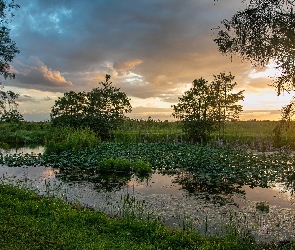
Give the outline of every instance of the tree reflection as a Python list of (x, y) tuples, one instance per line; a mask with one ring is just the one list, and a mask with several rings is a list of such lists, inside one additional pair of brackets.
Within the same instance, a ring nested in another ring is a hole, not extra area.
[(193, 195), (199, 198), (204, 199), (220, 205), (232, 204), (237, 205), (234, 201), (234, 196), (236, 195), (244, 197), (245, 195), (245, 191), (240, 189), (242, 187), (236, 184), (232, 184), (225, 181), (208, 182), (202, 179), (196, 174), (188, 172), (180, 172), (174, 177), (173, 183), (176, 183), (182, 186), (182, 189), (185, 189), (189, 195)]
[(64, 182), (68, 183), (87, 182), (94, 184), (94, 189), (98, 191), (112, 192), (117, 191), (128, 185), (128, 182), (134, 177), (141, 181), (145, 180), (150, 178), (150, 174), (146, 174), (136, 175), (131, 172), (125, 172), (111, 171), (107, 173), (101, 173), (94, 170), (82, 170), (77, 168), (76, 170), (70, 169), (63, 169), (55, 176)]

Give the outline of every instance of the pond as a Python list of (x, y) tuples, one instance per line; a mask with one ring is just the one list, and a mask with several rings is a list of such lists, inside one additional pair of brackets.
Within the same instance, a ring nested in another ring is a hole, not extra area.
[[(28, 186), (32, 189), (37, 189), (40, 194), (59, 196), (73, 202), (79, 202), (83, 205), (104, 211), (112, 215), (123, 215), (122, 206), (127, 203), (137, 209), (141, 216), (157, 216), (170, 227), (183, 227), (198, 230), (203, 234), (210, 233), (218, 233), (222, 225), (232, 224), (241, 226), (241, 230), (248, 229), (256, 240), (263, 241), (270, 241), (295, 240), (295, 214), (294, 195), (281, 183), (273, 183), (272, 187), (268, 188), (233, 185), (228, 185), (224, 183), (213, 183), (200, 181), (195, 173), (176, 170), (163, 172), (155, 171), (148, 176), (140, 178), (132, 174), (113, 173), (105, 175), (91, 171), (71, 171), (63, 169), (36, 166), (10, 167), (3, 165), (0, 169), (0, 176), (3, 181), (17, 183)], [(5, 154), (10, 154), (22, 152), (27, 153), (43, 153), (43, 147), (32, 148), (21, 148), (17, 150), (1, 151)]]

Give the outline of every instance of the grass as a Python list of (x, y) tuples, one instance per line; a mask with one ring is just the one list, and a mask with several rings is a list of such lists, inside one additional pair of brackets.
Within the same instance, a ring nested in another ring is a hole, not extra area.
[(34, 144), (39, 145), (45, 144), (44, 143), (45, 138), (50, 136), (51, 132), (51, 123), (47, 122), (21, 122), (17, 123), (0, 123), (0, 147), (5, 148), (9, 148), (10, 146), (14, 147), (20, 145), (30, 145)]
[[(256, 149), (260, 151), (271, 151), (278, 147), (287, 146), (295, 150), (295, 122), (291, 122), (289, 129), (283, 129), (279, 142), (273, 133), (274, 129), (279, 123), (275, 121), (240, 121), (236, 122), (226, 122), (224, 137), (217, 132), (213, 132), (211, 136), (210, 143), (220, 143), (220, 138), (225, 143), (233, 145), (245, 146), (252, 149)], [(88, 140), (93, 138), (90, 131), (84, 130), (60, 129), (52, 128), (50, 122), (22, 122), (18, 123), (0, 123), (0, 147), (5, 148), (10, 146), (25, 145), (44, 145), (45, 143), (49, 146), (56, 143), (60, 144), (60, 148), (66, 148), (71, 144), (75, 144), (75, 147), (83, 143), (79, 140), (83, 137), (89, 137)], [(151, 120), (127, 120), (123, 122), (118, 130), (113, 131), (110, 141), (120, 143), (186, 143), (186, 138), (181, 129), (181, 124), (178, 122), (167, 122), (155, 121)]]
[(67, 150), (72, 150), (77, 151), (81, 149), (89, 148), (93, 148), (99, 144), (100, 143), (100, 139), (95, 135), (95, 133), (88, 129), (75, 129), (64, 127), (66, 128), (59, 128), (59, 130), (52, 134), (49, 139), (45, 137), (45, 142), (46, 152), (49, 153), (60, 153)]
[[(277, 121), (238, 121), (236, 122), (226, 122), (225, 127), (224, 136), (217, 131), (213, 132), (210, 139), (210, 143), (219, 143), (221, 138), (223, 143), (234, 145), (245, 146), (251, 149), (255, 149), (261, 151), (271, 151), (279, 147), (287, 146), (295, 150), (295, 122), (291, 122), (289, 128), (283, 128), (280, 140), (278, 141), (274, 133), (274, 129), (280, 123)], [(147, 142), (158, 143), (183, 143), (187, 141), (186, 137), (181, 129), (181, 124), (178, 122), (164, 122), (149, 120), (128, 120), (121, 125), (120, 129), (114, 131), (112, 140), (116, 142), (131, 143)]]
[[(206, 237), (201, 236), (196, 232), (185, 231), (180, 229), (174, 230), (168, 228), (156, 221), (146, 221), (135, 218), (130, 214), (126, 214), (124, 218), (117, 217), (113, 218), (109, 217), (105, 214), (83, 207), (78, 204), (70, 204), (58, 198), (51, 198), (41, 197), (32, 191), (22, 188), (15, 187), (8, 184), (0, 184), (0, 249), (31, 249), (132, 249), (266, 249), (265, 247), (252, 242), (251, 238), (246, 236), (242, 237), (233, 230), (229, 234), (219, 237), (210, 236)], [(267, 245), (268, 249), (279, 249), (274, 245)], [(282, 249), (295, 249), (294, 245)]]
[[(274, 129), (279, 125), (279, 121), (239, 121), (237, 122), (227, 122), (225, 128), (224, 140), (228, 142), (237, 144), (242, 145), (246, 145), (252, 149), (256, 149), (260, 151), (271, 151), (278, 147), (285, 146), (295, 149), (295, 122), (291, 122), (289, 128), (283, 127), (280, 141), (277, 140), (274, 133)], [(214, 141), (218, 138), (218, 134), (216, 131), (212, 136)]]

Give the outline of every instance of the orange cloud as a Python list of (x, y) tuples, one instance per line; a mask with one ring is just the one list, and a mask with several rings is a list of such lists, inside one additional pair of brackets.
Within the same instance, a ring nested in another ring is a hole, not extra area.
[(130, 60), (117, 61), (113, 63), (113, 67), (119, 74), (128, 74), (130, 70), (134, 68), (136, 66), (142, 63), (143, 61), (139, 59), (128, 59)]

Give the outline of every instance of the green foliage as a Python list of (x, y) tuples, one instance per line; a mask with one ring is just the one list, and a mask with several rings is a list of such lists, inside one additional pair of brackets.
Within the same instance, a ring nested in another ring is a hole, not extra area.
[(196, 178), (188, 183), (201, 183), (195, 187), (212, 188), (231, 188), (235, 189), (236, 185), (240, 186), (244, 185), (265, 187), (271, 186), (273, 182), (285, 183), (291, 190), (295, 186), (294, 181), (295, 161), (292, 155), (287, 151), (283, 151), (270, 154), (257, 154), (249, 152), (243, 149), (234, 149), (228, 146), (222, 147), (203, 146), (188, 144), (159, 144), (153, 143), (135, 144), (101, 143), (97, 147), (89, 149), (82, 149), (78, 151), (72, 150), (64, 151), (58, 154), (52, 153), (45, 153), (42, 155), (23, 155), (19, 154), (4, 156), (2, 162), (9, 166), (36, 165), (40, 164), (46, 166), (56, 167), (60, 169), (69, 169), (95, 170), (100, 167), (98, 163), (100, 163), (103, 169), (109, 170), (117, 168), (127, 172), (133, 167), (134, 171), (138, 169), (143, 168), (148, 164), (155, 170), (181, 169), (185, 171), (192, 171), (193, 175), (189, 174), (188, 178)]
[(50, 138), (45, 140), (45, 152), (50, 153), (60, 153), (67, 150), (72, 150), (77, 151), (81, 149), (91, 148), (95, 147), (100, 143), (100, 139), (96, 137), (96, 134), (92, 131), (88, 129), (75, 129), (67, 127), (65, 127), (58, 130), (59, 131), (55, 130), (54, 133)]
[[(275, 121), (234, 121), (236, 122), (225, 121), (223, 141), (217, 140), (221, 137), (218, 130), (212, 132), (210, 141), (207, 143), (216, 144), (220, 144), (237, 147), (241, 147), (261, 151), (274, 151), (281, 147), (286, 147), (295, 149), (295, 129), (294, 122), (291, 121), (288, 126), (281, 127), (278, 135), (274, 136), (272, 131), (282, 123)], [(114, 131), (112, 135), (111, 141), (119, 143), (185, 143), (186, 137), (182, 131), (180, 122), (165, 122), (153, 121), (153, 122), (141, 120), (127, 120), (120, 125), (119, 129)], [(14, 147), (24, 145), (44, 145), (46, 139), (47, 144), (51, 140), (55, 141), (59, 143), (62, 137), (61, 133), (66, 134), (69, 130), (52, 127), (50, 122), (21, 122), (19, 123), (0, 123), (0, 147)]]
[(99, 162), (98, 165), (98, 170), (103, 172), (108, 171), (118, 171), (129, 172), (132, 170), (132, 166), (131, 162), (125, 159), (121, 158), (116, 159), (110, 158)]
[(65, 93), (63, 97), (58, 98), (51, 110), (51, 119), (54, 126), (70, 126), (74, 128), (89, 128), (97, 133), (103, 140), (109, 138), (112, 130), (116, 128), (124, 118), (125, 113), (131, 112), (131, 106), (129, 100), (124, 92), (121, 92), (120, 89), (112, 86), (112, 82), (109, 82), (110, 76), (106, 74), (106, 79), (104, 82), (100, 82), (100, 86), (87, 93), (83, 92), (76, 93), (72, 91)]
[(19, 94), (17, 94), (11, 91), (4, 91), (4, 87), (0, 84), (0, 122), (19, 122), (24, 120), (22, 115), (17, 111), (18, 104), (16, 101), (19, 96)]
[[(229, 19), (222, 21), (223, 28), (218, 32), (217, 36), (214, 40), (218, 47), (220, 52), (229, 55), (232, 59), (232, 55), (237, 54), (244, 60), (249, 60), (255, 66), (262, 67), (273, 62), (280, 73), (274, 78), (272, 85), (276, 88), (278, 96), (285, 91), (289, 92), (294, 90), (295, 84), (294, 44), (295, 28), (294, 1), (277, 0), (273, 1), (262, 1), (250, 0), (245, 9), (240, 10)], [(290, 102), (294, 104), (294, 99)]]
[(214, 81), (209, 84), (204, 78), (197, 79), (193, 81), (193, 87), (186, 91), (183, 96), (179, 98), (179, 103), (172, 106), (174, 110), (173, 116), (181, 120), (183, 124), (184, 131), (192, 142), (202, 142), (207, 140), (212, 131), (217, 129), (220, 131), (222, 127), (224, 132), (224, 125), (225, 121), (230, 120), (237, 119), (239, 114), (242, 110), (242, 106), (235, 103), (244, 99), (243, 91), (236, 93), (231, 93), (236, 83), (231, 83), (235, 77), (230, 74), (226, 77), (225, 73), (221, 73), (214, 77)]
[[(10, 65), (15, 55), (19, 53), (19, 51), (16, 46), (15, 42), (12, 41), (10, 37), (10, 31), (7, 26), (13, 16), (12, 10), (19, 8), (19, 5), (15, 4), (14, 0), (10, 1), (5, 0), (1, 0), (0, 3), (0, 27), (1, 25), (0, 32), (0, 39), (1, 43), (0, 50), (0, 75), (3, 75), (5, 79), (6, 78), (8, 77), (12, 78), (16, 77), (14, 73), (9, 72), (10, 68)], [(1, 106), (1, 101), (0, 104)]]
[(28, 122), (22, 121), (24, 122), (12, 123), (0, 123), (0, 147), (2, 147), (5, 143), (13, 147), (23, 145), (43, 145), (44, 143), (45, 137), (49, 137), (53, 134), (51, 130), (51, 123), (47, 122)]
[(149, 163), (144, 161), (140, 159), (136, 159), (135, 161), (131, 161), (123, 158), (116, 158), (118, 159), (108, 158), (110, 159), (103, 160), (98, 163), (98, 170), (102, 172), (114, 171), (125, 172), (129, 172), (133, 171), (135, 173), (144, 174), (142, 173), (147, 173), (152, 171), (152, 169)]

